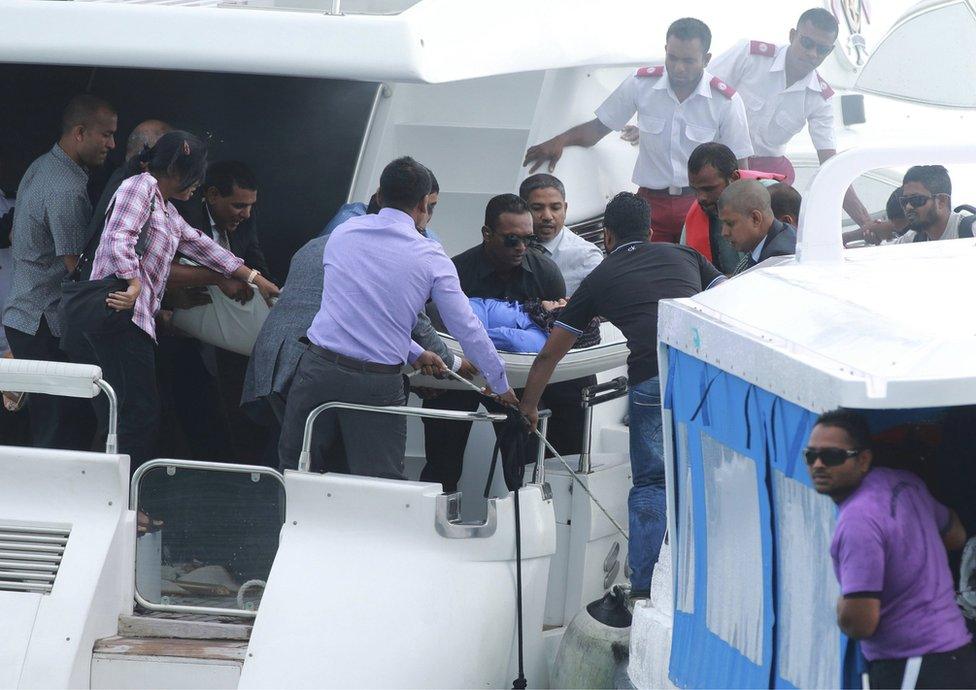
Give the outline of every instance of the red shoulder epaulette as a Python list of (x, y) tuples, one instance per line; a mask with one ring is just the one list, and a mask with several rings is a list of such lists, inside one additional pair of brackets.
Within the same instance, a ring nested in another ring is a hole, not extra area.
[(710, 86), (724, 95), (726, 98), (730, 99), (736, 94), (736, 90), (723, 81), (718, 77), (713, 77), (710, 82)]
[(754, 40), (750, 42), (750, 48), (749, 53), (752, 55), (757, 55), (769, 57), (774, 57), (776, 50), (776, 46), (773, 44)]
[(664, 66), (655, 66), (653, 67), (643, 67), (637, 70), (636, 75), (638, 77), (661, 77), (664, 73)]
[(819, 85), (822, 97), (826, 100), (830, 98), (834, 95), (834, 91), (826, 81), (818, 73), (816, 74)]

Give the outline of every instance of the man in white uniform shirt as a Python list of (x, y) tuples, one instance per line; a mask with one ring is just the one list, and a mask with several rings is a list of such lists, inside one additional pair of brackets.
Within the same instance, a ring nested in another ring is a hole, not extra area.
[(638, 192), (651, 206), (652, 241), (678, 242), (684, 218), (696, 197), (688, 184), (687, 161), (692, 151), (702, 142), (717, 141), (732, 148), (744, 169), (746, 159), (753, 154), (743, 101), (732, 87), (704, 69), (710, 58), (711, 31), (702, 21), (692, 18), (684, 18), (673, 22), (666, 33), (665, 62), (663, 66), (641, 68), (621, 84), (596, 111), (596, 118), (528, 149), (523, 165), (533, 164), (532, 173), (548, 160), (551, 173), (566, 146), (592, 147), (612, 130), (622, 130), (634, 114), (638, 114), (640, 144), (633, 180), (640, 188)]
[[(834, 131), (833, 90), (816, 70), (833, 50), (838, 34), (838, 21), (827, 9), (813, 8), (802, 13), (795, 28), (789, 31), (789, 44), (781, 46), (754, 40), (741, 41), (709, 63), (709, 71), (725, 81), (736, 89), (745, 103), (754, 154), (748, 161), (748, 169), (785, 175), (785, 183), (793, 185), (796, 172), (785, 153), (787, 143), (806, 125), (821, 164), (837, 152)], [(844, 207), (853, 220), (863, 227), (873, 221), (851, 188), (846, 195)]]
[(603, 259), (603, 252), (594, 244), (579, 236), (564, 226), (568, 208), (566, 201), (564, 185), (557, 177), (543, 173), (538, 173), (525, 179), (519, 187), (519, 196), (528, 203), (533, 220), (534, 233), (539, 242), (539, 247), (557, 264), (566, 284), (566, 298), (570, 297), (582, 281)]

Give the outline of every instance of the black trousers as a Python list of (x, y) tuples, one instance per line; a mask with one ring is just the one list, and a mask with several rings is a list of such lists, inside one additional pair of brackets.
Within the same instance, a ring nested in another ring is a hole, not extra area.
[[(402, 406), (406, 400), (404, 378), (399, 372), (381, 373), (363, 372), (331, 362), (307, 348), (299, 361), (294, 379), (288, 392), (279, 445), (280, 469), (297, 469), (306, 420), (312, 409), (325, 402), (338, 401), (376, 406)], [(343, 410), (327, 410), (318, 416), (313, 428), (311, 470), (316, 471), (332, 471), (364, 476), (404, 479), (404, 460), (406, 440), (406, 418), (399, 415)]]
[[(976, 688), (976, 648), (971, 643), (950, 652), (928, 654), (923, 656), (916, 683), (912, 687), (922, 689), (955, 688)], [(869, 665), (870, 688), (875, 689), (897, 689), (902, 687), (907, 661), (906, 659), (872, 661)]]
[[(87, 362), (101, 366), (103, 377), (113, 388), (118, 399), (118, 440), (119, 452), (130, 456), (130, 471), (156, 456), (160, 421), (160, 406), (155, 373), (155, 344), (151, 337), (132, 322), (128, 320), (124, 328), (108, 332), (85, 334)], [(101, 436), (108, 432), (109, 406), (105, 395), (99, 395), (94, 400)]]
[[(445, 492), (455, 491), (463, 470), (463, 458), (471, 428), (471, 422), (461, 422), (424, 418), (426, 464), (420, 476), (421, 481), (441, 483)], [(540, 408), (549, 408), (552, 412), (547, 431), (547, 438), (561, 455), (565, 456), (581, 453), (583, 410), (580, 404), (582, 388), (596, 383), (594, 376), (549, 385), (545, 390), (540, 403)], [(480, 403), (493, 412), (503, 411), (501, 407), (472, 391), (449, 390), (436, 397), (423, 402), (424, 408), (470, 411), (475, 411)], [(534, 440), (529, 457), (534, 457), (536, 445)]]
[[(92, 449), (94, 423), (90, 403), (83, 399), (30, 393), (29, 397), (30, 433), (31, 445), (35, 447), (88, 451)], [(10, 327), (4, 327), (8, 342), (15, 359), (67, 362), (68, 358), (59, 346), (59, 339), (52, 334), (45, 318), (42, 316), (36, 333), (31, 335)]]

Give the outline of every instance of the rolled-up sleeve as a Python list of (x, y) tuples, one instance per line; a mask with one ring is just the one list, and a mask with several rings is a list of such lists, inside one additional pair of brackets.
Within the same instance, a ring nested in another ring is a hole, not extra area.
[(207, 267), (228, 277), (244, 264), (243, 260), (227, 250), (219, 246), (215, 241), (187, 223), (177, 215), (175, 221), (180, 233), (180, 238), (178, 248), (179, 252)]
[(637, 102), (636, 98), (637, 86), (637, 76), (629, 76), (611, 93), (595, 112), (596, 117), (607, 127), (614, 130), (622, 130), (637, 111)]
[(737, 159), (745, 159), (755, 154), (751, 141), (748, 123), (744, 104), (741, 96), (737, 93), (732, 96), (726, 118), (721, 124), (717, 142), (724, 144), (733, 151)]
[(467, 298), (461, 290), (459, 280), (455, 266), (442, 251), (437, 251), (431, 259), (431, 296), (449, 332), (457, 338), (465, 354), (475, 365), (482, 374), (493, 392), (500, 394), (508, 391), (510, 387), (506, 375), (504, 363), (488, 336), (484, 326), (474, 313)]
[(130, 279), (140, 277), (139, 261), (135, 248), (142, 228), (149, 218), (153, 205), (154, 187), (146, 176), (141, 175), (127, 179), (120, 187), (111, 206), (100, 243), (108, 250), (111, 267), (121, 279)]
[(836, 150), (836, 141), (834, 131), (834, 112), (830, 100), (822, 99), (819, 95), (815, 97), (821, 98), (821, 103), (810, 114), (808, 118), (808, 128), (811, 140), (816, 150)]

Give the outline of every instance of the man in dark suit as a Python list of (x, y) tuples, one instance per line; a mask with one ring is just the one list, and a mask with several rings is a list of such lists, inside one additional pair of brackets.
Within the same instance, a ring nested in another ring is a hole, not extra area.
[(754, 180), (739, 180), (730, 184), (720, 196), (718, 203), (723, 235), (737, 251), (746, 254), (732, 275), (736, 275), (771, 257), (795, 254), (796, 245), (796, 228), (776, 219), (773, 214), (769, 192), (762, 184)]

